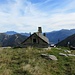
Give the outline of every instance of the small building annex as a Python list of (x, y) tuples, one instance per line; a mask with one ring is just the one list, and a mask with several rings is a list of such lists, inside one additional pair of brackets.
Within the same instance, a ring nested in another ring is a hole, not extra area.
[(49, 42), (48, 38), (47, 38), (45, 33), (43, 34), (42, 35), (42, 31), (41, 27), (38, 27), (38, 32), (36, 32), (31, 35), (25, 40), (22, 42), (22, 43), (24, 47), (28, 47), (29, 46), (34, 47), (47, 48), (49, 44)]

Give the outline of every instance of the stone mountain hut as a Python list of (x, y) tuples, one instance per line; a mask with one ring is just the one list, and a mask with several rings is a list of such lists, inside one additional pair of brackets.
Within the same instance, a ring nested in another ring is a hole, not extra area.
[(36, 32), (31, 35), (25, 40), (22, 42), (22, 43), (24, 47), (28, 47), (29, 46), (34, 47), (47, 48), (49, 44), (49, 42), (48, 37), (47, 39), (45, 32), (43, 35), (42, 32), (42, 28), (40, 27), (38, 27), (38, 32)]

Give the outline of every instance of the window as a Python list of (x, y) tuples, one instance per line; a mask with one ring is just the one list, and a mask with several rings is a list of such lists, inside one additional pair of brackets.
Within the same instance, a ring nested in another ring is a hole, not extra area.
[(36, 43), (36, 39), (33, 39), (33, 43)]

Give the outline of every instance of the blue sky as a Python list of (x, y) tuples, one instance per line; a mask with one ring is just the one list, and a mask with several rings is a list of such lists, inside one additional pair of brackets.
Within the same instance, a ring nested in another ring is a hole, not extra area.
[(0, 0), (0, 32), (12, 31), (21, 32), (35, 32), (37, 31), (37, 27), (41, 26), (43, 28), (43, 32), (47, 32), (54, 31), (62, 29), (75, 29), (75, 0)]

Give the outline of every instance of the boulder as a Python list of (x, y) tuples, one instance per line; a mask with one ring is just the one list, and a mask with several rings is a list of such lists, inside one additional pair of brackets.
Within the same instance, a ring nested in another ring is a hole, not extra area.
[(66, 54), (69, 56), (75, 56), (74, 54)]
[(70, 53), (72, 52), (68, 50), (64, 50), (64, 52), (69, 53)]
[(68, 54), (60, 53), (58, 54), (61, 56), (69, 57), (66, 55)]
[(41, 57), (48, 57), (48, 55), (46, 54), (41, 54)]
[(52, 60), (58, 60), (56, 56), (52, 55), (49, 55), (48, 58)]
[(41, 54), (41, 57), (43, 57), (47, 59), (54, 60), (58, 60), (56, 56), (53, 55)]

